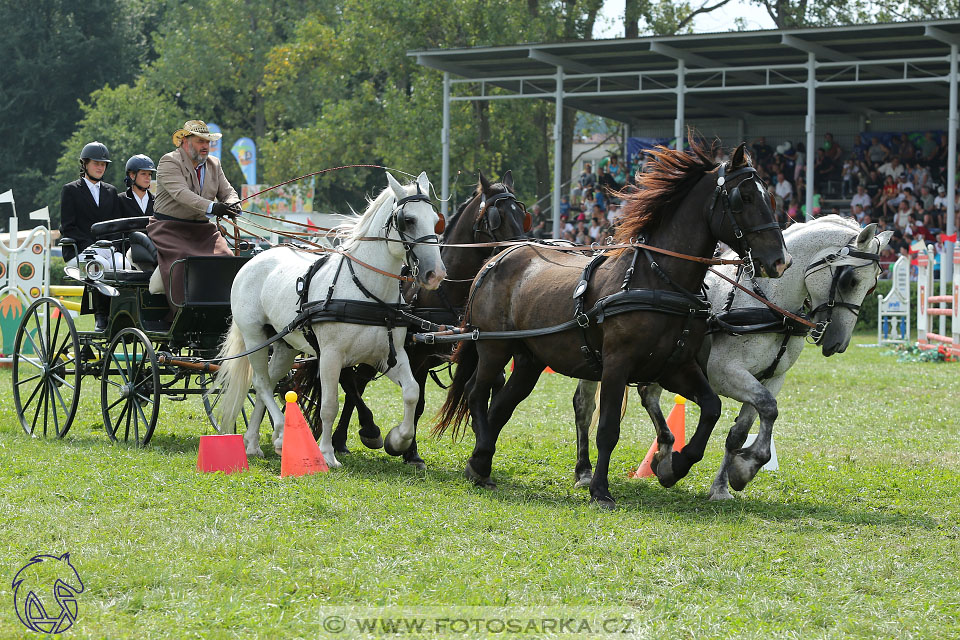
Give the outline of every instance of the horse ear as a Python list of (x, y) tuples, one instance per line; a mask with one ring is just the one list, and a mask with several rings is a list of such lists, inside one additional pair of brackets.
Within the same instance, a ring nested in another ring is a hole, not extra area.
[(480, 188), (483, 193), (490, 193), (492, 190), (492, 185), (483, 174), (482, 171), (478, 171), (479, 175), (479, 184)]
[(500, 179), (500, 182), (512, 193), (514, 190), (514, 186), (512, 174), (512, 170), (507, 170)]
[(879, 240), (879, 248), (881, 251), (888, 245), (891, 238), (892, 238), (893, 232), (892, 230), (886, 230), (877, 235), (877, 239)]
[(746, 165), (745, 154), (745, 143), (741, 143), (735, 150), (731, 158), (731, 168), (738, 168)]
[(388, 172), (387, 175), (387, 180), (389, 188), (392, 190), (396, 199), (399, 200), (406, 196), (406, 194), (401, 184)]
[(429, 196), (431, 187), (430, 182), (425, 171), (424, 171), (417, 177), (416, 181), (420, 188), (423, 194)]
[(873, 240), (876, 235), (877, 227), (877, 223), (871, 223), (862, 229), (856, 239), (857, 246), (861, 249), (866, 249), (868, 244)]

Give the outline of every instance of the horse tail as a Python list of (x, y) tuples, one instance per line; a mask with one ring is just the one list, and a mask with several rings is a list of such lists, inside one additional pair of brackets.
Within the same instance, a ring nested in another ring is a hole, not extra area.
[(322, 424), (320, 419), (321, 393), (321, 384), (319, 374), (319, 360), (314, 358), (303, 361), (295, 371), (291, 382), (293, 390), (298, 394), (298, 403), (315, 439), (319, 439), (322, 433)]
[[(250, 388), (253, 375), (253, 370), (248, 358), (244, 357), (224, 360), (220, 366), (210, 393), (218, 389), (222, 389), (219, 404), (218, 424), (225, 426), (234, 424), (241, 410)], [(236, 322), (233, 321), (217, 357), (219, 359), (231, 357), (243, 352), (246, 348), (243, 335)]]
[(454, 439), (461, 437), (465, 421), (469, 413), (468, 400), (466, 391), (467, 383), (473, 376), (477, 368), (479, 357), (475, 341), (467, 340), (460, 343), (451, 358), (451, 362), (457, 365), (449, 388), (447, 397), (437, 416), (437, 422), (430, 432), (435, 436), (440, 436), (452, 425), (454, 429), (453, 434)]

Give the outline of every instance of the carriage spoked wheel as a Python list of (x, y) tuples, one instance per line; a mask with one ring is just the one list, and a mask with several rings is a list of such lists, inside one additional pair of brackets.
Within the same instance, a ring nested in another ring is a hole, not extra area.
[(159, 413), (160, 391), (159, 372), (155, 353), (150, 341), (142, 331), (136, 328), (128, 327), (119, 332), (114, 338), (104, 356), (103, 368), (101, 372), (101, 401), (104, 426), (109, 437), (115, 441), (133, 441), (139, 446), (145, 446), (153, 435)]
[[(218, 417), (222, 395), (222, 388), (207, 390), (213, 387), (213, 376), (204, 376), (199, 383), (203, 390), (202, 401), (206, 415), (210, 423), (219, 434), (237, 434), (237, 423), (227, 426), (220, 424)], [(246, 433), (256, 400), (255, 392), (250, 390), (247, 395), (237, 419), (242, 422), (243, 433)]]
[(64, 437), (72, 424), (78, 406), (81, 380), (80, 365), (78, 361), (79, 341), (75, 326), (67, 309), (57, 300), (50, 298), (39, 298), (27, 309), (18, 329), (15, 339), (12, 373), (13, 394), (16, 411), (22, 426), (28, 435), (44, 437), (55, 435), (59, 438)]

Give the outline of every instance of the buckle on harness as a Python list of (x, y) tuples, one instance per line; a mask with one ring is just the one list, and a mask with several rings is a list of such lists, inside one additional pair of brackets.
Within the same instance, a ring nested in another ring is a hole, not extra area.
[(589, 327), (590, 322), (589, 318), (586, 314), (581, 312), (576, 315), (575, 318), (577, 323), (581, 328), (585, 328)]
[(423, 343), (431, 345), (435, 343), (435, 334), (431, 333), (426, 333), (424, 334), (420, 334)]

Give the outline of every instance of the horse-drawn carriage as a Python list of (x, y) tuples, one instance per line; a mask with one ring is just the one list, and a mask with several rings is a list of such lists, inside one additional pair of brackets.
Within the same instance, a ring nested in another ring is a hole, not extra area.
[(74, 319), (62, 302), (49, 296), (36, 300), (26, 311), (16, 334), (12, 376), (15, 408), (27, 435), (65, 437), (77, 414), (84, 378), (99, 379), (101, 407), (105, 431), (112, 440), (134, 441), (137, 445), (147, 445), (157, 424), (162, 396), (173, 402), (203, 394), (204, 408), (216, 428), (213, 408), (216, 398), (205, 395), (217, 366), (206, 361), (215, 356), (230, 315), (230, 289), (233, 278), (249, 257), (191, 257), (176, 262), (170, 269), (183, 269), (182, 302), (172, 303), (165, 294), (150, 293), (150, 278), (157, 264), (155, 249), (144, 231), (149, 217), (134, 217), (97, 223), (90, 229), (97, 240), (94, 247), (112, 247), (129, 256), (140, 269), (109, 264), (90, 250), (78, 253), (78, 266), (66, 268), (67, 275), (86, 284), (84, 311), (94, 291), (109, 298), (109, 323), (105, 331), (78, 330)]

